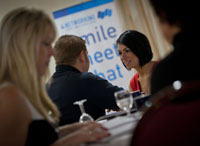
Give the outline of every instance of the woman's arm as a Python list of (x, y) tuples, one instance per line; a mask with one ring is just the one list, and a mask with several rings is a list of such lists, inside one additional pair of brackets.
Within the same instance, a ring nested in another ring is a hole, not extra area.
[(132, 92), (133, 91), (130, 84), (129, 85), (129, 92)]
[(1, 88), (0, 91), (0, 122), (0, 145), (10, 145), (14, 146), (21, 145), (19, 146), (25, 145), (28, 129), (29, 124), (31, 121), (29, 110), (25, 102), (24, 97), (22, 94), (16, 87), (12, 86), (6, 86), (8, 87)]

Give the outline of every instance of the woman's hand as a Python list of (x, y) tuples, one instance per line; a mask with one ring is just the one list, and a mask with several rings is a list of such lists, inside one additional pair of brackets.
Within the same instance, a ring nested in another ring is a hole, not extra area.
[(100, 124), (95, 122), (86, 122), (84, 123), (76, 123), (77, 128), (78, 127), (80, 126), (80, 128), (72, 132), (65, 136), (64, 136), (55, 142), (54, 145), (56, 146), (60, 145), (65, 146), (74, 146), (89, 142), (96, 142), (106, 137), (110, 136), (110, 134), (107, 129)]
[(62, 126), (61, 126), (56, 129), (58, 132), (59, 137), (61, 137), (69, 134), (77, 130), (78, 129), (79, 129), (85, 126), (86, 125), (88, 124), (86, 123), (72, 123), (74, 124), (69, 124)]
[(84, 127), (85, 126), (87, 126), (91, 124), (91, 125), (95, 124), (94, 125), (98, 124), (95, 122), (86, 122), (80, 123), (76, 122), (78, 123), (69, 124), (62, 126), (58, 127), (57, 129), (59, 136), (60, 137), (64, 136), (73, 132)]
[(85, 124), (88, 124), (84, 126), (84, 127), (77, 131), (78, 135), (80, 135), (80, 136), (84, 143), (85, 142), (93, 142), (101, 140), (103, 138), (110, 136), (110, 133), (108, 131), (108, 129), (107, 129), (100, 124), (95, 122), (89, 122)]

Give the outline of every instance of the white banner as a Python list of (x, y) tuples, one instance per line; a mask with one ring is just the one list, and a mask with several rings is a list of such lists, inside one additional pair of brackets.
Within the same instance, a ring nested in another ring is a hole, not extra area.
[(88, 51), (90, 62), (90, 67), (89, 71), (93, 73), (106, 79), (111, 82), (115, 85), (121, 86), (128, 89), (129, 82), (131, 78), (134, 74), (134, 72), (127, 71), (121, 62), (117, 51), (116, 40), (122, 32), (121, 25), (118, 19), (118, 17), (115, 4), (113, 0), (94, 0), (64, 9), (53, 12), (54, 17), (56, 24), (58, 30), (59, 36), (66, 34), (71, 34), (76, 35), (81, 37), (85, 40)]

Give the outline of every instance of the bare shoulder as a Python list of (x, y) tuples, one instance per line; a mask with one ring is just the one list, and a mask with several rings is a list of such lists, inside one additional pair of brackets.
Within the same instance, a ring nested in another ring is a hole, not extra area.
[[(31, 121), (30, 114), (30, 112), (28, 108), (23, 94), (19, 89), (12, 85), (11, 85), (4, 87), (0, 88), (0, 116), (1, 120), (0, 127), (1, 131), (0, 132), (0, 146), (3, 142), (3, 144), (10, 145), (18, 143), (19, 144), (24, 144), (28, 130), (29, 125)], [(12, 140), (10, 139), (12, 136)]]
[(7, 86), (2, 88), (0, 88), (0, 114), (2, 115), (6, 114), (5, 115), (4, 117), (13, 118), (16, 116), (24, 115), (24, 118), (29, 118), (30, 114), (30, 113), (25, 100), (25, 97), (21, 91), (16, 87), (12, 85)]
[[(11, 110), (14, 109), (16, 110), (22, 108), (21, 106), (26, 107), (25, 97), (21, 91), (16, 87), (12, 85), (7, 86), (2, 88), (0, 88), (0, 106), (1, 104), (0, 108), (4, 108), (8, 109), (7, 108)], [(8, 107), (12, 107), (13, 108), (8, 108)]]

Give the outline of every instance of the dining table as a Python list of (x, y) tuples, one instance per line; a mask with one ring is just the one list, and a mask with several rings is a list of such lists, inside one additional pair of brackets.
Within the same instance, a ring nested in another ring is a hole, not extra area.
[(132, 111), (132, 112), (129, 116), (125, 111), (122, 111), (118, 112), (114, 112), (110, 114), (103, 116), (96, 120), (97, 122), (102, 124), (102, 125), (108, 129), (111, 135), (98, 142), (94, 143), (88, 143), (84, 145), (86, 146), (129, 146), (130, 144), (133, 133), (134, 130), (137, 125), (138, 122), (141, 118), (143, 113), (138, 111)]

